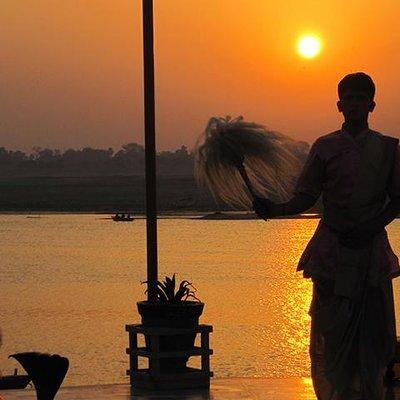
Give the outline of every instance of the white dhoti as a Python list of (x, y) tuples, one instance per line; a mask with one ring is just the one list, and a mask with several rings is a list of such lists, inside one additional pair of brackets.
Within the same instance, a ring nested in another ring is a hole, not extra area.
[(311, 363), (312, 367), (311, 371), (314, 387), (318, 400), (384, 400), (384, 390), (383, 379), (387, 366), (393, 358), (396, 340), (393, 298), (391, 281), (387, 281), (376, 287), (367, 285), (362, 289), (361, 298), (349, 298), (335, 294), (335, 282), (331, 280), (314, 279), (313, 299), (310, 314), (312, 319), (310, 349)]

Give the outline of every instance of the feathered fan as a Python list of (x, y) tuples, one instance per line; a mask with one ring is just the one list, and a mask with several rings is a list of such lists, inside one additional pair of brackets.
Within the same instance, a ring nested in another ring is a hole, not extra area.
[(209, 188), (212, 194), (228, 204), (239, 208), (250, 209), (255, 195), (267, 196), (282, 200), (287, 199), (290, 194), (295, 176), (299, 173), (300, 164), (298, 159), (291, 150), (293, 140), (281, 134), (267, 130), (264, 126), (255, 123), (243, 121), (243, 116), (233, 119), (229, 116), (225, 118), (214, 117), (210, 119), (204, 132), (197, 143), (195, 149), (195, 175), (199, 183)]

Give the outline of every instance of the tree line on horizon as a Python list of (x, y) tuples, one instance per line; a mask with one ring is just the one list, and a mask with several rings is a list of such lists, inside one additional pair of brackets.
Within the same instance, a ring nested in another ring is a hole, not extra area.
[[(63, 151), (38, 147), (34, 147), (30, 155), (18, 150), (12, 151), (0, 146), (0, 176), (69, 176), (114, 175), (144, 175), (145, 169), (145, 147), (135, 142), (122, 145), (120, 150), (115, 151), (111, 148), (105, 149), (98, 149), (87, 147), (80, 149), (70, 149)], [(180, 148), (174, 151), (162, 151), (157, 154), (157, 167), (158, 173), (166, 175), (193, 175), (194, 156), (185, 145)]]
[[(5, 177), (30, 176), (84, 176), (145, 175), (145, 150), (143, 145), (133, 142), (121, 146), (121, 150), (115, 151), (111, 148), (105, 149), (98, 149), (87, 147), (80, 149), (70, 149), (63, 151), (38, 147), (34, 147), (30, 154), (17, 150), (8, 150), (4, 147), (0, 147), (0, 176)], [(162, 151), (157, 153), (156, 157), (157, 173), (161, 175), (171, 175), (192, 176), (194, 169), (194, 153), (183, 144), (179, 149), (172, 151)], [(299, 159), (304, 160), (309, 150), (309, 145), (304, 142), (293, 142), (291, 149)]]

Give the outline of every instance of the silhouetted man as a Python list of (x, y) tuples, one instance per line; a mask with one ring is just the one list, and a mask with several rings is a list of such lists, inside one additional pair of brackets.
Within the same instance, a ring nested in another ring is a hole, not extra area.
[(305, 277), (313, 279), (313, 296), (310, 312), (312, 318), (310, 348), (312, 378), (317, 397), (321, 400), (382, 400), (384, 395), (383, 379), (386, 367), (393, 357), (395, 346), (395, 322), (391, 279), (400, 274), (399, 263), (389, 244), (385, 227), (400, 213), (400, 156), (398, 140), (370, 130), (368, 126), (368, 117), (375, 107), (375, 86), (371, 78), (362, 72), (345, 76), (338, 85), (339, 100), (337, 105), (344, 118), (342, 129), (321, 137), (314, 143), (297, 184), (294, 197), (288, 203), (276, 204), (266, 199), (255, 199), (254, 210), (263, 218), (301, 213), (313, 206), (322, 193), (324, 209), (323, 215), (314, 235), (307, 246), (299, 262), (298, 270), (302, 270)]

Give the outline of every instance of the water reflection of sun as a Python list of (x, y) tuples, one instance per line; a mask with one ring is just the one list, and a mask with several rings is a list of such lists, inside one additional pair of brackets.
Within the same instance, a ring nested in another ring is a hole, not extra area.
[[(310, 281), (303, 278), (301, 273), (297, 273), (293, 278), (290, 289), (286, 295), (286, 300), (283, 312), (286, 318), (286, 322), (285, 326), (287, 330), (288, 341), (296, 357), (304, 360), (304, 354), (308, 361), (308, 356), (310, 329), (310, 317), (308, 313), (312, 296), (312, 285)], [(289, 246), (290, 250), (287, 255), (289, 261), (291, 265), (296, 266), (304, 249), (306, 244), (314, 231), (315, 227), (315, 221), (305, 221), (301, 223), (297, 220), (296, 228), (293, 232), (292, 241)]]

